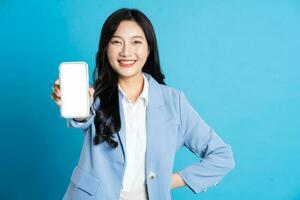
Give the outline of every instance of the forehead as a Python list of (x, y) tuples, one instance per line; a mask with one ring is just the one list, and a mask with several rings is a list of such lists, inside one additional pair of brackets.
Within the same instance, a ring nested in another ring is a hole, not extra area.
[(117, 29), (114, 34), (115, 35), (120, 36), (124, 38), (129, 38), (135, 36), (143, 36), (141, 37), (145, 38), (145, 35), (141, 27), (134, 21), (122, 21), (119, 25)]

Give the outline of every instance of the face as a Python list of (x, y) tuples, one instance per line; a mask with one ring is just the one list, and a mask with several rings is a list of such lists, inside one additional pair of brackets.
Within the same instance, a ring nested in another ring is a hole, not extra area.
[(132, 21), (122, 21), (119, 25), (116, 31), (113, 36), (109, 42), (107, 52), (108, 60), (114, 71), (118, 74), (120, 78), (129, 78), (137, 76), (142, 73), (142, 68), (146, 61), (149, 54), (149, 50), (146, 38), (144, 33), (140, 26), (136, 22)]

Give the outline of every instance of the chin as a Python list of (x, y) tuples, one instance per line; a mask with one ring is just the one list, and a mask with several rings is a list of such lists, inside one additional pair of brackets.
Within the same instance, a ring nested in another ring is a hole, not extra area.
[(117, 72), (119, 76), (125, 77), (128, 78), (132, 77), (139, 73), (139, 71), (122, 71), (124, 70), (120, 71)]

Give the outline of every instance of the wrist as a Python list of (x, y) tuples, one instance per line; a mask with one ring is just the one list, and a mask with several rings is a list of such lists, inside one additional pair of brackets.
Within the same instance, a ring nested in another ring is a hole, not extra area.
[(185, 186), (185, 183), (181, 176), (177, 173), (173, 173), (172, 175), (171, 188), (172, 189)]

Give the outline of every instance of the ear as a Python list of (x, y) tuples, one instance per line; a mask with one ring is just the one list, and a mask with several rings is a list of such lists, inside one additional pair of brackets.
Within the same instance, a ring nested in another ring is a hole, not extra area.
[(149, 56), (150, 52), (150, 48), (148, 46), (148, 53), (147, 58)]

